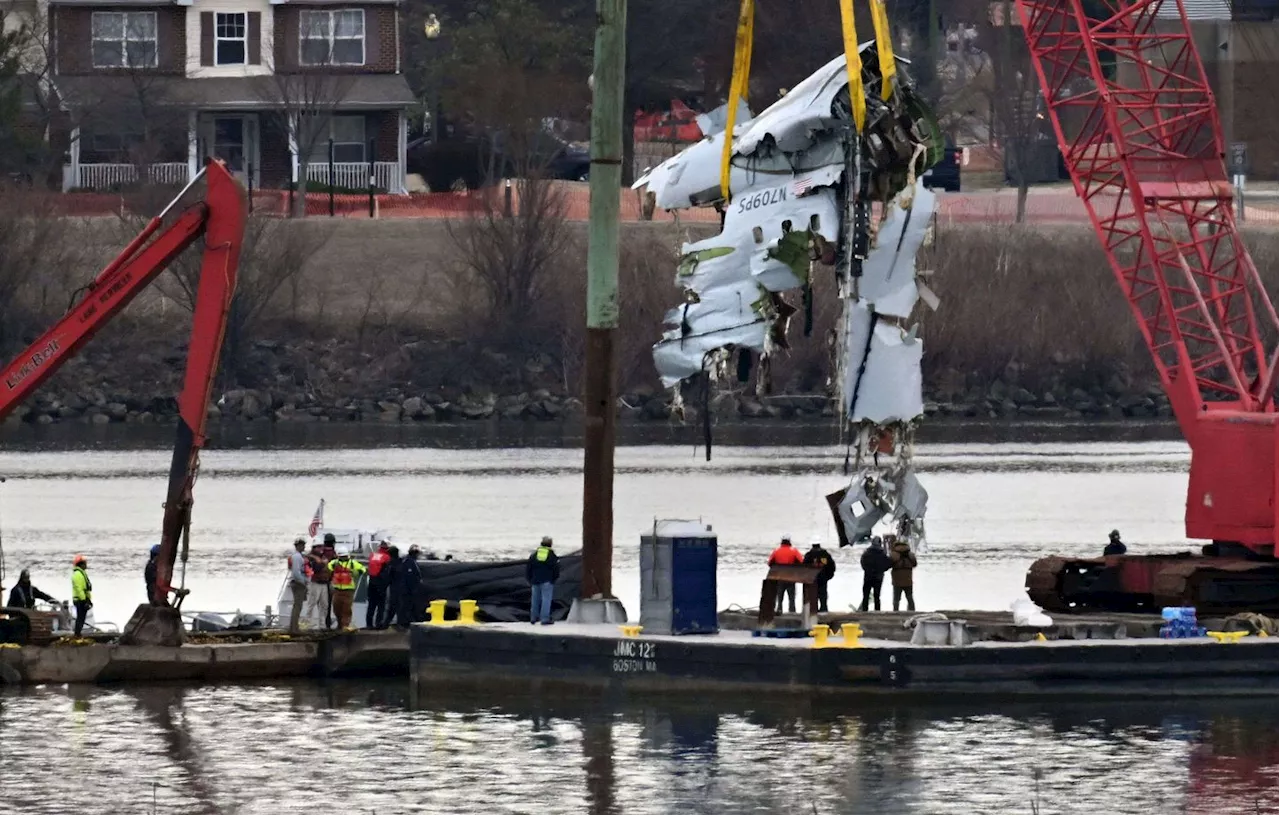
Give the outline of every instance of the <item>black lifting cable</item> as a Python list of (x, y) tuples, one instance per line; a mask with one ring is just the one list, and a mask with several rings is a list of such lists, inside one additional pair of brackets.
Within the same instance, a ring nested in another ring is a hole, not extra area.
[[(0, 524), (0, 587), (3, 586), (5, 574), (3, 544), (2, 524)], [(0, 485), (3, 485), (7, 479), (0, 475)], [(2, 520), (2, 506), (0, 506), (0, 520)]]
[(705, 450), (705, 460), (710, 463), (712, 452), (712, 428), (710, 408), (711, 401), (712, 379), (710, 371), (706, 371), (704, 375), (702, 412), (703, 416), (703, 430)]

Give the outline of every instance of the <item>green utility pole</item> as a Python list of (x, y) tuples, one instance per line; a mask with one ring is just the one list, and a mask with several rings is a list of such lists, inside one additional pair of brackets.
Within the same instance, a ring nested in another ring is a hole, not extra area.
[(582, 599), (612, 598), (613, 487), (616, 401), (614, 342), (618, 319), (618, 258), (623, 116), (622, 106), (625, 66), (626, 0), (597, 0), (598, 24), (595, 41), (592, 97), (587, 309), (584, 404), (585, 412), (585, 448), (583, 504), (583, 566)]

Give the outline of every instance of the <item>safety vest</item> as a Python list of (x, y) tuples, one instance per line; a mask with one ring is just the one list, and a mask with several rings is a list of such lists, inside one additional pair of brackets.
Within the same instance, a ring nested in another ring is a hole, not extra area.
[(545, 562), (548, 560), (552, 550), (549, 547), (541, 546), (536, 550), (535, 557), (538, 562)]
[(367, 571), (366, 567), (348, 556), (340, 558), (330, 561), (327, 568), (333, 573), (332, 588), (338, 590), (353, 591), (356, 587), (356, 574)]
[(370, 557), (369, 562), (368, 570), (371, 577), (377, 577), (390, 559), (390, 555), (387, 551), (379, 549)]
[(72, 580), (72, 597), (73, 601), (91, 601), (92, 586), (87, 574), (86, 570), (78, 566), (73, 569)]

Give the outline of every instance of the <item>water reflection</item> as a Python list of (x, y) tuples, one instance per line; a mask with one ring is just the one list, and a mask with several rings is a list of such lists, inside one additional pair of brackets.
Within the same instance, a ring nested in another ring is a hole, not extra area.
[(1231, 702), (1022, 704), (998, 708), (836, 704), (822, 699), (793, 700), (657, 697), (630, 701), (538, 696), (486, 697), (482, 689), (415, 699), (404, 682), (301, 683), (266, 686), (162, 686), (121, 689), (28, 689), (0, 694), (0, 769), (6, 782), (2, 810), (50, 813), (145, 812), (156, 811), (214, 813), (584, 812), (617, 815), (748, 812), (853, 813), (1102, 813), (1119, 812), (1254, 813), (1276, 811), (1277, 735), (1274, 702)]

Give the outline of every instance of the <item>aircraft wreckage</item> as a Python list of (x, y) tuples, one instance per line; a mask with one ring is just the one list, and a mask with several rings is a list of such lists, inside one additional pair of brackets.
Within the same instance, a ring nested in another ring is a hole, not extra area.
[[(708, 137), (646, 173), (634, 186), (647, 189), (657, 207), (668, 210), (711, 205), (722, 214), (721, 234), (683, 246), (676, 279), (685, 292), (684, 303), (666, 313), (666, 330), (652, 352), (661, 380), (680, 398), (681, 384), (694, 380), (747, 383), (754, 364), (758, 394), (769, 393), (769, 358), (787, 346), (787, 323), (798, 310), (784, 295), (797, 291), (810, 304), (814, 276), (833, 273), (844, 314), (829, 342), (835, 353), (830, 395), (838, 401), (850, 485), (828, 496), (842, 546), (865, 541), (881, 523), (916, 547), (923, 544), (927, 494), (912, 469), (913, 435), (923, 413), (921, 368), (922, 344), (912, 315), (919, 300), (934, 309), (938, 303), (916, 266), (917, 251), (930, 239), (936, 199), (918, 177), (942, 156), (942, 141), (932, 112), (915, 91), (904, 62), (882, 52), (880, 61), (836, 57), (753, 119), (735, 99), (731, 102), (746, 120), (737, 125), (722, 110), (699, 121)], [(722, 184), (725, 120), (733, 130), (726, 186)], [(849, 77), (861, 76), (861, 93), (851, 97)], [(855, 111), (850, 98), (864, 98), (865, 108)], [(870, 42), (858, 47), (859, 56), (873, 46)]]

